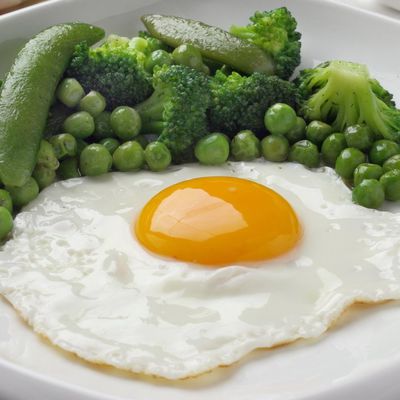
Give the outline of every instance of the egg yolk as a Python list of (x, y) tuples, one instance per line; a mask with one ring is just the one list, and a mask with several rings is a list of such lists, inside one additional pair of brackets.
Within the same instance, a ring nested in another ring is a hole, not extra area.
[(252, 262), (270, 259), (286, 253), (297, 244), (301, 236), (301, 226), (293, 209), (284, 198), (269, 188), (248, 180), (231, 177), (204, 177), (181, 182), (163, 190), (155, 196), (145, 205), (135, 225), (135, 233), (141, 244), (151, 251), (160, 255), (183, 261), (217, 266), (241, 262)]

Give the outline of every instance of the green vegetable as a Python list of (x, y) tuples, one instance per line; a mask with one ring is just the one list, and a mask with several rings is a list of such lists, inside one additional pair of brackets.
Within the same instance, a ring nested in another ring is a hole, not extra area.
[(306, 123), (303, 118), (297, 116), (296, 119), (296, 123), (293, 127), (293, 128), (286, 132), (285, 136), (289, 142), (291, 144), (292, 144), (301, 140), (305, 139)]
[(385, 195), (385, 199), (391, 201), (400, 201), (400, 170), (392, 170), (385, 173), (381, 176), (380, 181), (384, 189)]
[(80, 100), (79, 105), (79, 110), (87, 112), (94, 117), (96, 117), (104, 111), (106, 107), (106, 101), (104, 97), (98, 92), (92, 90), (85, 96)]
[(77, 157), (71, 157), (73, 158), (68, 158), (64, 160), (60, 163), (60, 166), (57, 171), (57, 175), (58, 175), (60, 179), (65, 180), (74, 178), (82, 176), (81, 175), (78, 166), (79, 166), (79, 162)]
[(47, 168), (46, 167), (37, 165), (34, 170), (32, 175), (38, 185), (40, 190), (42, 190), (53, 183), (54, 182), (56, 177), (56, 174), (55, 170)]
[(344, 133), (348, 147), (358, 148), (363, 151), (368, 151), (372, 145), (374, 141), (374, 134), (368, 126), (364, 124), (358, 124), (349, 126), (345, 129)]
[(120, 145), (120, 143), (117, 139), (113, 138), (105, 138), (100, 141), (100, 142), (110, 153), (112, 156), (115, 151)]
[(107, 105), (111, 110), (121, 105), (133, 106), (147, 98), (152, 92), (151, 81), (151, 77), (145, 69), (145, 64), (147, 57), (144, 53), (129, 46), (129, 41), (114, 35), (107, 40), (105, 44), (95, 48), (91, 48), (85, 43), (79, 44), (76, 48), (69, 67), (66, 74), (71, 77), (75, 77), (82, 85), (87, 92), (94, 90), (100, 93), (105, 97)]
[(332, 127), (324, 122), (318, 121), (317, 122), (316, 120), (309, 123), (306, 129), (306, 136), (308, 140), (309, 140), (318, 146), (322, 145), (322, 144), (327, 137), (332, 133)]
[(390, 140), (382, 139), (373, 143), (369, 152), (369, 158), (371, 162), (376, 164), (383, 165), (383, 163), (391, 157), (395, 155), (400, 153), (400, 146), (395, 142)]
[(70, 134), (78, 139), (84, 139), (90, 136), (94, 133), (95, 127), (94, 120), (92, 116), (88, 112), (84, 111), (80, 111), (73, 114), (68, 117), (64, 122), (63, 127), (64, 131)]
[(260, 140), (256, 137), (252, 131), (248, 130), (244, 130), (235, 135), (231, 142), (231, 151), (233, 158), (237, 161), (250, 161), (261, 156), (261, 149)]
[(142, 119), (142, 133), (159, 135), (158, 140), (164, 143), (169, 149), (175, 162), (181, 162), (191, 158), (195, 143), (207, 133), (207, 111), (210, 101), (210, 92), (207, 77), (203, 74), (186, 66), (176, 65), (168, 66), (164, 65), (156, 71), (153, 77), (154, 93), (150, 98), (136, 107)]
[(295, 143), (291, 146), (289, 154), (289, 161), (293, 161), (299, 163), (308, 167), (309, 168), (315, 168), (319, 166), (320, 162), (320, 156), (319, 151), (317, 146), (308, 140), (302, 140)]
[(139, 143), (142, 147), (144, 150), (146, 147), (149, 143), (149, 141), (147, 137), (143, 135), (139, 135), (135, 137), (135, 141)]
[(195, 156), (198, 161), (202, 164), (207, 165), (219, 165), (224, 164), (227, 160), (229, 156), (229, 151), (230, 151), (228, 138), (224, 134), (220, 133), (212, 133), (200, 139), (197, 143), (195, 147)]
[(289, 141), (283, 136), (271, 135), (264, 138), (261, 143), (262, 154), (266, 160), (274, 162), (283, 162), (288, 158), (289, 154), (289, 147), (290, 149)]
[(88, 143), (82, 139), (78, 139), (80, 138), (76, 139), (77, 147), (77, 155), (80, 156), (81, 152), (82, 154), (83, 149), (87, 147), (88, 145)]
[(349, 126), (357, 124), (366, 124), (377, 137), (382, 137), (393, 140), (400, 130), (400, 111), (394, 108), (390, 100), (391, 95), (381, 87), (377, 81), (371, 78), (366, 66), (345, 61), (330, 61), (319, 65), (315, 68), (303, 70), (297, 80), (302, 100), (300, 111), (307, 120), (319, 120), (330, 123), (335, 131), (343, 132)]
[(142, 124), (140, 116), (138, 112), (134, 109), (130, 107), (126, 106), (117, 107), (111, 114), (110, 122), (113, 132), (121, 139), (125, 141), (132, 139), (139, 134)]
[(297, 89), (292, 83), (282, 80), (275, 76), (270, 77), (264, 74), (259, 73), (255, 73), (248, 77), (242, 76), (235, 72), (225, 75), (220, 69), (210, 81), (211, 93), (211, 103), (209, 112), (209, 116), (211, 129), (229, 134), (231, 136), (241, 130), (249, 129), (257, 133), (265, 131), (264, 119), (265, 113), (268, 108), (276, 103), (285, 103), (293, 107), (296, 107), (297, 93)]
[(46, 126), (44, 130), (44, 137), (47, 137), (61, 133), (63, 124), (66, 118), (74, 112), (74, 110), (70, 108), (59, 102), (56, 102), (51, 108), (49, 112)]
[(173, 60), (176, 64), (185, 65), (191, 68), (198, 70), (198, 71), (208, 75), (210, 72), (209, 68), (203, 63), (202, 55), (198, 49), (194, 46), (190, 44), (183, 44), (174, 49), (172, 53)]
[(361, 164), (366, 162), (366, 157), (364, 153), (357, 149), (353, 148), (346, 148), (341, 152), (336, 161), (335, 166), (335, 170), (338, 175), (345, 179), (352, 179), (355, 170), (357, 166)]
[(383, 171), (386, 172), (396, 169), (400, 170), (400, 154), (395, 154), (397, 155), (394, 155), (388, 159), (383, 163)]
[(39, 193), (39, 187), (35, 179), (31, 177), (29, 177), (25, 184), (19, 187), (6, 185), (5, 188), (10, 194), (13, 204), (16, 208), (20, 208), (26, 205), (37, 197)]
[(119, 146), (115, 151), (112, 156), (113, 160), (113, 164), (116, 169), (120, 171), (133, 171), (138, 170), (143, 167), (145, 160), (144, 151), (140, 144), (136, 141), (128, 141)]
[(61, 160), (67, 157), (71, 157), (77, 155), (77, 140), (71, 134), (65, 133), (66, 134), (61, 134), (54, 136), (52, 136), (49, 140), (54, 150), (54, 152), (58, 160)]
[(171, 163), (172, 159), (171, 154), (167, 147), (163, 143), (159, 142), (153, 142), (149, 143), (145, 149), (144, 154), (145, 161), (151, 171), (158, 172), (162, 171), (168, 168)]
[(39, 150), (37, 156), (37, 165), (40, 166), (53, 170), (56, 170), (59, 166), (59, 162), (57, 158), (57, 156), (54, 150), (52, 145), (47, 141), (42, 139), (40, 145)]
[(56, 92), (56, 95), (59, 101), (69, 108), (73, 108), (77, 106), (85, 94), (84, 90), (80, 84), (76, 79), (72, 78), (65, 78), (59, 85)]
[(183, 44), (190, 44), (196, 47), (201, 53), (203, 57), (228, 65), (239, 71), (249, 74), (256, 72), (261, 72), (270, 75), (274, 74), (275, 70), (274, 61), (271, 56), (257, 46), (246, 40), (242, 40), (219, 28), (207, 25), (201, 22), (174, 16), (150, 15), (146, 15), (141, 17), (144, 24), (152, 36), (175, 48)]
[(297, 117), (296, 113), (293, 108), (286, 104), (282, 103), (276, 103), (267, 109), (264, 119), (265, 126), (271, 134), (280, 135), (285, 135), (287, 132), (295, 127), (297, 121)]
[(158, 50), (153, 51), (147, 59), (145, 65), (146, 70), (150, 73), (153, 73), (155, 67), (158, 66), (160, 67), (164, 65), (171, 65), (173, 62), (172, 55), (166, 51), (160, 49)]
[(104, 111), (94, 118), (95, 126), (95, 131), (93, 135), (95, 139), (101, 139), (115, 136), (115, 135), (113, 131), (110, 120), (111, 120), (111, 112), (105, 111)]
[(363, 163), (359, 165), (358, 165), (354, 171), (353, 177), (354, 185), (356, 186), (360, 184), (363, 180), (368, 179), (379, 179), (383, 173), (383, 168), (380, 166), (376, 164), (367, 163)]
[(250, 19), (251, 23), (246, 26), (232, 26), (229, 31), (237, 37), (241, 38), (254, 44), (265, 51), (265, 53), (273, 58), (274, 73), (282, 78), (287, 79), (291, 76), (296, 67), (300, 64), (301, 34), (296, 31), (297, 23), (295, 19), (286, 7), (282, 7), (268, 11), (261, 12), (257, 11)]
[(83, 40), (92, 45), (103, 37), (104, 31), (93, 26), (81, 23), (55, 25), (45, 30), (29, 41), (20, 52), (13, 65), (3, 85), (0, 96), (0, 179), (5, 185), (22, 186), (27, 182), (35, 166), (37, 154), (46, 124), (49, 111), (57, 85), (67, 66), (75, 45)]
[(96, 176), (104, 174), (110, 171), (112, 164), (112, 157), (108, 150), (104, 146), (100, 144), (91, 144), (84, 148), (80, 155), (79, 166), (82, 175), (91, 176)]
[(353, 202), (360, 205), (364, 207), (375, 209), (379, 208), (383, 203), (385, 199), (385, 195), (384, 190), (382, 184), (378, 180), (374, 179), (365, 179), (358, 185), (354, 188), (352, 194), (352, 198)]
[(7, 208), (0, 206), (0, 240), (4, 240), (12, 230), (13, 226), (13, 220), (12, 216), (10, 212)]
[(326, 138), (323, 143), (321, 149), (321, 153), (323, 161), (329, 166), (334, 167), (337, 159), (341, 152), (347, 147), (347, 143), (345, 137), (343, 133), (333, 133)]
[(11, 214), (13, 211), (13, 205), (11, 197), (8, 191), (4, 190), (5, 189), (0, 189), (0, 206), (3, 207), (5, 207)]
[(129, 48), (136, 50), (143, 53), (147, 51), (148, 46), (148, 42), (145, 38), (139, 37), (133, 37), (129, 42)]

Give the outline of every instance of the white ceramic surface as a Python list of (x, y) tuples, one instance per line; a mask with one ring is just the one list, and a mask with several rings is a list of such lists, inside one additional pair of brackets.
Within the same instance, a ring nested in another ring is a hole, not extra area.
[[(0, 398), (10, 400), (67, 400), (111, 399), (152, 400), (193, 400), (206, 399), (215, 400), (227, 397), (237, 400), (287, 400), (291, 399), (314, 400), (352, 399), (397, 400), (400, 396), (400, 342), (397, 335), (400, 330), (400, 303), (393, 303), (372, 307), (360, 306), (345, 314), (334, 328), (317, 340), (301, 342), (269, 351), (257, 351), (231, 367), (216, 370), (199, 378), (174, 383), (121, 373), (110, 368), (96, 368), (52, 347), (29, 330), (6, 302), (0, 300)], [(400, 36), (400, 23), (392, 19), (329, 2), (313, 0), (250, 0), (246, 2), (227, 0), (114, 0), (56, 0), (27, 10), (0, 17), (0, 76), (5, 73), (18, 49), (29, 36), (52, 23), (77, 20), (97, 23), (111, 32), (132, 36), (140, 27), (139, 16), (147, 11), (174, 14), (200, 19), (212, 24), (228, 27), (232, 23), (245, 23), (247, 18), (254, 10), (287, 5), (299, 20), (299, 28), (303, 33), (303, 66), (311, 66), (319, 61), (336, 58), (345, 59), (366, 63), (381, 82), (396, 94), (396, 100), (400, 103), (400, 57), (396, 57), (391, 46), (394, 38)]]

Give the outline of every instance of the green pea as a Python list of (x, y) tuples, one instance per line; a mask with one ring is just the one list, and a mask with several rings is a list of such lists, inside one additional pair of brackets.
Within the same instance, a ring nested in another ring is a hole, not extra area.
[(292, 107), (286, 104), (280, 103), (276, 103), (267, 110), (264, 117), (264, 121), (266, 129), (272, 134), (281, 135), (285, 135), (296, 126), (297, 121), (297, 117), (296, 113)]
[(113, 138), (106, 138), (100, 141), (100, 143), (109, 151), (112, 156), (113, 154), (118, 147), (120, 146), (120, 142), (117, 139)]
[(192, 68), (209, 75), (209, 69), (203, 62), (202, 56), (200, 51), (194, 46), (190, 44), (182, 44), (174, 49), (172, 55), (173, 61), (177, 64), (185, 65)]
[(48, 141), (44, 140), (41, 140), (40, 146), (37, 157), (37, 165), (42, 166), (46, 168), (54, 170), (58, 168), (59, 164), (56, 153), (55, 152), (52, 145)]
[(105, 110), (106, 106), (106, 101), (104, 97), (99, 92), (95, 91), (90, 91), (87, 95), (82, 98), (79, 103), (79, 110), (87, 112), (94, 117), (99, 115)]
[(39, 186), (34, 178), (30, 177), (26, 183), (22, 187), (6, 186), (5, 188), (10, 194), (13, 204), (16, 208), (20, 208), (26, 205), (37, 197), (39, 193)]
[(346, 148), (341, 152), (336, 161), (335, 166), (335, 170), (338, 175), (345, 179), (349, 180), (353, 178), (353, 175), (356, 168), (359, 165), (366, 162), (366, 157), (364, 153), (357, 149), (353, 148)]
[(13, 203), (9, 192), (3, 189), (0, 189), (0, 206), (3, 207), (5, 207), (11, 214), (13, 211)]
[(261, 153), (261, 147), (259, 139), (255, 136), (253, 132), (249, 130), (243, 130), (234, 136), (231, 142), (231, 151), (233, 158), (237, 161), (250, 161), (260, 157)]
[(58, 160), (61, 160), (67, 157), (71, 157), (77, 155), (77, 141), (73, 135), (67, 133), (63, 133), (65, 134), (61, 134), (53, 136), (49, 139)]
[(47, 167), (37, 165), (34, 170), (32, 175), (34, 179), (35, 179), (38, 185), (40, 190), (42, 190), (50, 185), (55, 181), (56, 177), (56, 171), (52, 169), (46, 168)]
[(81, 176), (79, 169), (79, 165), (78, 158), (76, 157), (71, 157), (73, 158), (68, 158), (62, 161), (58, 170), (57, 169), (57, 173), (60, 179), (65, 180), (76, 178)]
[(306, 135), (307, 139), (318, 146), (320, 146), (329, 135), (332, 134), (333, 130), (331, 126), (321, 121), (313, 121), (308, 124), (308, 125), (306, 129)]
[(285, 133), (285, 136), (291, 145), (297, 142), (306, 138), (305, 131), (306, 133), (306, 123), (304, 119), (300, 117), (296, 117), (296, 123), (293, 128), (292, 128)]
[(262, 154), (266, 160), (274, 162), (283, 162), (288, 158), (290, 145), (288, 140), (283, 136), (271, 135), (264, 138), (261, 142), (261, 146)]
[(366, 152), (372, 145), (374, 141), (374, 135), (371, 129), (367, 125), (363, 124), (357, 124), (355, 125), (349, 126), (345, 129), (344, 133), (348, 147), (356, 148)]
[(108, 150), (104, 146), (100, 144), (91, 144), (85, 148), (80, 155), (79, 168), (82, 174), (88, 176), (96, 176), (104, 174), (110, 171), (112, 164), (112, 157)]
[(88, 112), (84, 111), (80, 111), (73, 114), (66, 118), (63, 124), (63, 130), (68, 133), (72, 134), (76, 138), (84, 139), (93, 134), (95, 129), (94, 119)]
[(112, 128), (110, 118), (111, 120), (111, 112), (105, 111), (104, 111), (97, 116), (96, 116), (94, 120), (95, 124), (95, 130), (94, 135), (93, 135), (95, 139), (101, 139), (115, 136), (115, 135)]
[(165, 170), (171, 163), (172, 159), (171, 154), (169, 150), (165, 144), (161, 142), (153, 142), (148, 144), (144, 152), (144, 157), (147, 164), (150, 170), (157, 172)]
[(140, 52), (144, 52), (147, 50), (148, 46), (148, 41), (145, 39), (141, 37), (133, 37), (129, 42), (129, 48), (135, 49), (136, 50)]
[(56, 96), (60, 102), (70, 108), (73, 108), (77, 106), (84, 95), (84, 90), (80, 84), (76, 79), (72, 78), (65, 78), (59, 85), (56, 92)]
[(376, 164), (368, 163), (362, 163), (357, 166), (354, 171), (353, 177), (354, 185), (356, 186), (360, 184), (363, 180), (368, 179), (379, 179), (383, 173), (383, 168), (380, 166)]
[(155, 67), (155, 66), (170, 65), (173, 63), (173, 59), (171, 55), (171, 54), (164, 50), (159, 49), (152, 52), (146, 61), (145, 66), (146, 70), (151, 73), (152, 73)]
[(386, 172), (391, 171), (389, 170), (399, 169), (400, 171), (400, 154), (395, 154), (397, 155), (394, 155), (388, 159), (383, 163), (383, 171)]
[(144, 150), (138, 142), (134, 141), (127, 141), (118, 147), (113, 154), (113, 164), (116, 169), (120, 171), (133, 171), (138, 170), (143, 167), (145, 161), (144, 154)]
[(12, 230), (13, 228), (13, 218), (10, 212), (7, 208), (0, 206), (0, 240), (4, 240)]
[(289, 160), (295, 162), (299, 163), (308, 167), (309, 168), (315, 168), (319, 166), (320, 162), (320, 157), (318, 147), (309, 140), (302, 140), (297, 142), (291, 146), (289, 153)]
[(400, 153), (400, 146), (396, 142), (389, 140), (385, 139), (381, 139), (373, 143), (371, 148), (369, 152), (369, 158), (371, 162), (377, 164), (381, 165), (392, 156)]
[(329, 166), (334, 167), (337, 159), (340, 153), (347, 147), (347, 143), (344, 134), (340, 133), (333, 133), (326, 138), (323, 143), (321, 149), (321, 153), (323, 161)]
[(195, 147), (195, 156), (198, 161), (202, 164), (209, 165), (219, 165), (224, 164), (227, 160), (229, 156), (229, 141), (225, 135), (221, 133), (212, 133), (200, 139), (197, 143)]
[(120, 106), (115, 109), (111, 114), (110, 120), (111, 126), (115, 134), (121, 139), (125, 141), (132, 139), (140, 133), (141, 127), (141, 120), (140, 116), (136, 110), (130, 107), (126, 106)]
[(378, 180), (374, 179), (365, 179), (358, 185), (354, 188), (352, 194), (352, 198), (353, 202), (367, 208), (376, 209), (380, 207), (383, 203), (385, 199), (385, 193), (382, 184)]
[(80, 156), (81, 152), (90, 144), (85, 141), (81, 139), (76, 139), (77, 147), (77, 155)]
[(396, 201), (400, 200), (400, 170), (395, 169), (387, 172), (382, 175), (380, 181), (383, 187), (385, 194), (385, 199), (391, 201)]

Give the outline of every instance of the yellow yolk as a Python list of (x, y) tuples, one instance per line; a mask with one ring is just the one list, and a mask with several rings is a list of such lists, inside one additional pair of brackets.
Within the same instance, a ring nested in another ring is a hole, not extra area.
[(273, 190), (252, 181), (231, 177), (206, 177), (181, 182), (165, 189), (152, 198), (144, 207), (135, 225), (135, 230), (138, 240), (149, 250), (160, 255), (184, 261), (209, 265), (224, 265), (241, 262), (251, 262), (269, 259), (286, 253), (296, 245), (301, 236), (301, 227), (294, 211), (288, 202)]

